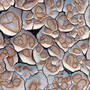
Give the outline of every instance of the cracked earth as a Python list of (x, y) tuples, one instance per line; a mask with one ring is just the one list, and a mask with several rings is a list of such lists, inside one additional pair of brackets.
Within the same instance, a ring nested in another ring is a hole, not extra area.
[(0, 0), (0, 90), (90, 90), (90, 0)]

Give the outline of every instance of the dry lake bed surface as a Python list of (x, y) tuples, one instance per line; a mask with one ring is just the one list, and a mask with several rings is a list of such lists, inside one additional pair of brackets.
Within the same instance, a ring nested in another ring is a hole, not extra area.
[(0, 90), (90, 90), (90, 0), (0, 0)]

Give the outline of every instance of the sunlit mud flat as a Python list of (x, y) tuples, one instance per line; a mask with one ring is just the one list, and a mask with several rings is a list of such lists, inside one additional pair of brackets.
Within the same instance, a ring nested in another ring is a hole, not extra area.
[(0, 90), (90, 90), (90, 0), (0, 0)]

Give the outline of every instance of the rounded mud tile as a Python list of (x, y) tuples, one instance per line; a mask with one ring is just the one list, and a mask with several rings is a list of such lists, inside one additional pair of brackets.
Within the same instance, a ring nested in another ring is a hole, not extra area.
[(29, 10), (33, 8), (38, 2), (40, 0), (26, 0), (28, 1), (22, 0), (16, 0), (15, 7), (19, 8), (23, 10)]
[(7, 35), (12, 36), (16, 35), (17, 33), (21, 31), (21, 10), (17, 9), (13, 7), (11, 7), (8, 11), (4, 12), (0, 15), (0, 28), (3, 33)]

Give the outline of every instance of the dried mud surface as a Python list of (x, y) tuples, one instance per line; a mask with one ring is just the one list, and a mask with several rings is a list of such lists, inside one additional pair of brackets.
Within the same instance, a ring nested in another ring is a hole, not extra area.
[(0, 0), (0, 90), (90, 90), (90, 0)]

